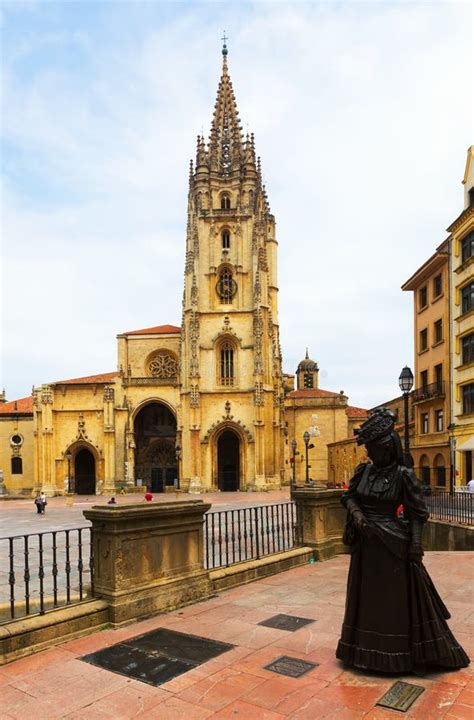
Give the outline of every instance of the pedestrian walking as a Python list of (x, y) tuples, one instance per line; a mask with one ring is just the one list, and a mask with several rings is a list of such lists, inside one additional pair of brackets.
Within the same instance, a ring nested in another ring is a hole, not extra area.
[(38, 492), (34, 500), (35, 506), (36, 504), (37, 514), (41, 514), (42, 513), (42, 509), (41, 494)]
[(41, 511), (42, 514), (45, 514), (45, 508), (47, 504), (47, 501), (45, 493), (42, 491), (40, 495)]

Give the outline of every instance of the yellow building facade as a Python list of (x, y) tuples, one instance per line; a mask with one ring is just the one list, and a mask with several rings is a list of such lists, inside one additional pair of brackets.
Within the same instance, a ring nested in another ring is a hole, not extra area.
[[(313, 426), (316, 413), (321, 431), (315, 443), (312, 479), (327, 480), (327, 442), (347, 437), (360, 409), (348, 410), (347, 395), (318, 390), (315, 362), (310, 381), (300, 362), (295, 391), (292, 376), (283, 376), (278, 319), (277, 247), (275, 220), (269, 206), (252, 135), (243, 136), (227, 64), (227, 49), (224, 45), (222, 69), (208, 143), (199, 135), (195, 162), (190, 166), (181, 326), (165, 325), (125, 332), (117, 336), (117, 371), (45, 384), (33, 389), (31, 398), (0, 404), (0, 464), (8, 494), (22, 494), (41, 488), (47, 493), (111, 494), (146, 487), (157, 493), (176, 487), (193, 492), (275, 489), (292, 480), (291, 439), (297, 438), (299, 445), (304, 432)], [(305, 477), (300, 462), (297, 479)], [(13, 436), (21, 437), (16, 445)]]
[(474, 476), (473, 454), (474, 450), (474, 145), (468, 149), (464, 179), (464, 209), (457, 219), (448, 227), (450, 248), (451, 266), (450, 278), (451, 288), (452, 344), (451, 395), (452, 414), (451, 421), (451, 437), (453, 462), (457, 485), (466, 485)]
[(451, 418), (450, 395), (451, 346), (450, 337), (449, 245), (445, 241), (437, 250), (402, 286), (402, 290), (413, 292), (414, 304), (414, 345), (415, 351), (414, 374), (414, 389), (411, 397), (414, 411), (414, 434), (411, 450), (415, 471), (422, 482), (440, 490), (449, 489), (451, 481), (449, 427)]

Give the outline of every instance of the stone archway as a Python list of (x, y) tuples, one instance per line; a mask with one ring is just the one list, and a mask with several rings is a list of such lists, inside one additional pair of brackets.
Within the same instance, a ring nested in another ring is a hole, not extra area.
[(167, 486), (174, 486), (174, 480), (178, 478), (178, 470), (175, 450), (177, 425), (175, 416), (165, 404), (157, 401), (145, 405), (137, 414), (134, 421), (135, 448), (135, 480), (141, 480), (143, 485), (153, 492), (164, 492)]
[(222, 491), (236, 491), (240, 489), (240, 438), (238, 434), (232, 430), (226, 428), (219, 436), (217, 440), (217, 482), (218, 488)]
[(75, 492), (80, 495), (92, 495), (96, 493), (96, 466), (94, 454), (88, 449), (83, 447), (79, 449), (74, 458), (74, 474)]

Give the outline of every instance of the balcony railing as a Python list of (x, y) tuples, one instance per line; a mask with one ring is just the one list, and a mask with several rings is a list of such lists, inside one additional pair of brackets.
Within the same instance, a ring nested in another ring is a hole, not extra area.
[(413, 392), (413, 402), (420, 402), (432, 399), (433, 398), (440, 397), (445, 395), (445, 383), (442, 381), (429, 384), (416, 389)]

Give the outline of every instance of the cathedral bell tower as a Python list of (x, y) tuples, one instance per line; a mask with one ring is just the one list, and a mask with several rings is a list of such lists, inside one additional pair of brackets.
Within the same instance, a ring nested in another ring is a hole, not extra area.
[(198, 135), (195, 165), (190, 167), (181, 349), (181, 407), (182, 485), (192, 490), (240, 490), (278, 488), (283, 478), (284, 446), (283, 394), (278, 321), (277, 252), (274, 217), (271, 213), (262, 179), (260, 160), (256, 158), (253, 134), (243, 136), (227, 62), (227, 48), (224, 41), (222, 70), (208, 144)]

